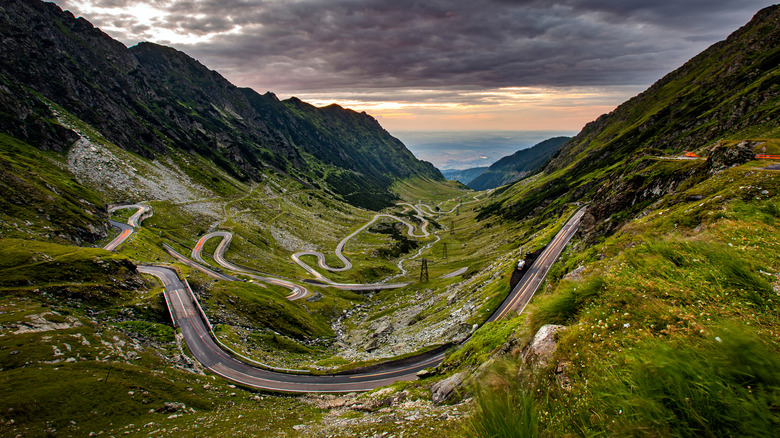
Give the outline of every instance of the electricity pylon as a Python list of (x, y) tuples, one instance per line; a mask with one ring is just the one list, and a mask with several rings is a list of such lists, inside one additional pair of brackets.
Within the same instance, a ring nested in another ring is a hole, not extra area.
[(428, 269), (428, 263), (427, 259), (423, 258), (421, 261), (421, 265), (420, 280), (421, 283), (430, 281), (429, 280)]

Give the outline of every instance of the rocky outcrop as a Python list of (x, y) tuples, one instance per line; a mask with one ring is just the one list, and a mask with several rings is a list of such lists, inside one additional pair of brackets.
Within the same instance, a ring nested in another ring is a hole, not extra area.
[[(330, 394), (309, 395), (300, 399), (305, 403), (326, 411), (319, 421), (296, 425), (291, 428), (297, 432), (294, 436), (311, 437), (372, 436), (413, 436), (430, 435), (423, 432), (438, 421), (458, 420), (470, 412), (468, 403), (454, 404), (446, 403), (438, 405), (433, 404), (430, 399), (421, 396), (414, 392), (401, 391), (388, 387), (377, 391), (363, 394), (351, 393), (337, 396)], [(393, 433), (367, 434), (367, 426), (372, 428), (377, 427), (384, 431), (391, 424)]]
[[(27, 320), (16, 325), (16, 329), (11, 333), (18, 334), (33, 333), (47, 331), (58, 330), (63, 330), (81, 326), (82, 324), (77, 318), (70, 316), (64, 316), (51, 312), (29, 315), (24, 318)], [(62, 321), (56, 322), (51, 321), (47, 317), (54, 319), (62, 319)]]
[(451, 399), (457, 395), (459, 390), (462, 386), (466, 375), (462, 372), (454, 374), (450, 377), (435, 383), (431, 388), (432, 396), (432, 400), (435, 406)]
[(567, 329), (565, 326), (559, 325), (548, 324), (543, 326), (538, 330), (530, 344), (525, 348), (521, 354), (522, 362), (525, 367), (533, 368), (537, 369), (546, 367), (551, 361), (557, 348), (558, 338), (558, 333)]
[(743, 141), (733, 146), (729, 145), (718, 144), (711, 148), (707, 160), (707, 165), (711, 168), (710, 172), (713, 173), (723, 170), (727, 168), (743, 164), (755, 159), (754, 147), (757, 142)]

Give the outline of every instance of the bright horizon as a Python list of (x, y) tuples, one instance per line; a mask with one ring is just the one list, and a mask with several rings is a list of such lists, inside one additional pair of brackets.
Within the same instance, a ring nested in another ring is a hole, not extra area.
[[(281, 99), (295, 97), (319, 107), (335, 104), (360, 112), (365, 112), (376, 118), (384, 128), (391, 132), (406, 131), (428, 132), (433, 131), (465, 132), (482, 131), (534, 131), (539, 130), (562, 131), (580, 131), (585, 124), (614, 109), (620, 104), (642, 91), (645, 87), (616, 87), (616, 89), (586, 90), (533, 89), (515, 90), (500, 89), (479, 92), (492, 98), (488, 101), (463, 104), (444, 101), (429, 103), (419, 103), (410, 99), (394, 101), (382, 100), (371, 100), (371, 94), (367, 93), (358, 98), (346, 95), (341, 98), (318, 93), (301, 93), (285, 95), (276, 94)], [(428, 90), (424, 92), (436, 95), (436, 90)], [(464, 93), (464, 97), (474, 93)]]
[(504, 157), (553, 137), (574, 135), (579, 131), (539, 130), (454, 130), (450, 131), (399, 131), (390, 133), (400, 139), (417, 158), (430, 162), (441, 170), (461, 170), (478, 167), (487, 167)]

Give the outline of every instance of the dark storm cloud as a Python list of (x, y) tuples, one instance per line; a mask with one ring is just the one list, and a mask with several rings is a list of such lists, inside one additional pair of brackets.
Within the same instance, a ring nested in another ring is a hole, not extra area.
[[(169, 13), (152, 23), (186, 35), (215, 35), (209, 42), (176, 46), (240, 83), (262, 89), (287, 90), (405, 88), (475, 87), (482, 88), (529, 86), (596, 86), (648, 84), (710, 44), (721, 39), (747, 21), (758, 9), (772, 3), (764, 0), (561, 0), (556, 2), (537, 0), (451, 1), (357, 0), (287, 0), (265, 1), (235, 0), (161, 0), (145, 2)], [(92, 0), (91, 4), (106, 7), (131, 6), (140, 2), (125, 0)], [(79, 3), (75, 0), (60, 0), (64, 8)], [(126, 15), (113, 19), (126, 23)]]

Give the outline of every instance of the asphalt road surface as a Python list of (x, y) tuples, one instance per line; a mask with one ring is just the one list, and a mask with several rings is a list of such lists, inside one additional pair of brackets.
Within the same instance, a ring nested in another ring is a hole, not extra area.
[[(395, 365), (391, 362), (377, 370), (346, 375), (326, 375), (322, 376), (293, 374), (274, 371), (239, 360), (217, 344), (210, 331), (210, 325), (189, 286), (180, 280), (173, 269), (160, 266), (139, 266), (138, 271), (156, 276), (161, 280), (165, 288), (165, 297), (175, 326), (180, 327), (188, 347), (196, 359), (211, 372), (237, 383), (256, 388), (284, 392), (343, 392), (362, 391), (388, 385), (400, 380), (415, 380), (417, 371), (438, 365), (444, 359), (444, 354), (425, 355), (405, 360), (403, 365)], [(586, 209), (582, 208), (567, 222), (498, 309), (488, 321), (495, 321), (523, 311), (549, 270), (577, 229)]]
[(443, 353), (411, 364), (402, 365), (364, 373), (320, 376), (282, 373), (268, 370), (242, 362), (227, 352), (215, 342), (210, 333), (205, 317), (201, 312), (194, 296), (186, 284), (180, 281), (174, 269), (158, 266), (139, 266), (138, 271), (156, 276), (161, 280), (165, 288), (166, 300), (170, 307), (171, 315), (184, 336), (188, 349), (201, 364), (212, 372), (234, 382), (255, 388), (285, 392), (342, 392), (363, 391), (391, 384), (400, 380), (412, 380), (416, 378), (415, 374), (422, 369), (437, 365), (443, 358)]
[(524, 309), (535, 293), (539, 286), (546, 276), (550, 268), (557, 259), (578, 228), (580, 221), (586, 210), (584, 206), (575, 213), (556, 235), (547, 247), (537, 259), (504, 301), (488, 320), (488, 322), (502, 319), (512, 314), (522, 313)]
[(179, 253), (169, 246), (165, 244), (163, 244), (164, 249), (170, 254), (177, 259), (183, 263), (208, 275), (214, 278), (229, 281), (242, 281), (239, 278), (218, 272), (208, 268), (194, 261)]
[(121, 230), (120, 234), (108, 244), (103, 248), (109, 251), (113, 251), (121, 244), (131, 235), (133, 231), (133, 227), (129, 225), (118, 222), (113, 220), (109, 220), (110, 224), (115, 227)]
[(228, 249), (233, 236), (231, 232), (224, 231), (208, 233), (200, 238), (192, 252), (192, 258), (202, 263), (205, 263), (202, 258), (202, 249), (205, 242), (214, 237), (221, 237), (222, 239), (218, 245), (214, 253), (214, 260), (222, 267), (232, 271), (239, 272), (255, 280), (284, 287), (291, 290), (291, 294), (285, 298), (291, 301), (310, 296), (311, 292), (303, 286), (297, 284), (286, 280), (268, 276), (257, 275), (261, 273), (252, 270), (232, 263), (224, 259), (224, 253)]
[(337, 272), (345, 271), (352, 268), (352, 263), (343, 253), (345, 247), (349, 240), (369, 227), (379, 219), (384, 217), (398, 221), (407, 226), (407, 233), (410, 237), (421, 238), (428, 238), (430, 234), (427, 229), (429, 223), (423, 216), (417, 216), (423, 223), (421, 230), (421, 234), (416, 234), (414, 225), (404, 220), (392, 215), (386, 214), (376, 214), (373, 219), (343, 239), (337, 246), (335, 250), (335, 255), (340, 259), (344, 266), (336, 268), (327, 265), (325, 257), (321, 252), (313, 251), (302, 251), (291, 255), (292, 260), (298, 264), (325, 286), (355, 291), (368, 290), (393, 289), (407, 286), (410, 283), (386, 283), (364, 284), (353, 284), (335, 283), (329, 279), (300, 259), (303, 256), (315, 256), (318, 260), (318, 266), (328, 271)]
[(109, 213), (120, 209), (133, 208), (139, 209), (128, 219), (127, 224), (123, 224), (119, 222), (111, 220), (109, 221), (112, 226), (120, 229), (120, 235), (118, 236), (103, 248), (109, 251), (113, 251), (129, 237), (133, 232), (135, 227), (139, 226), (143, 216), (146, 212), (151, 211), (151, 206), (140, 204), (129, 204), (127, 205), (121, 205), (110, 208)]

